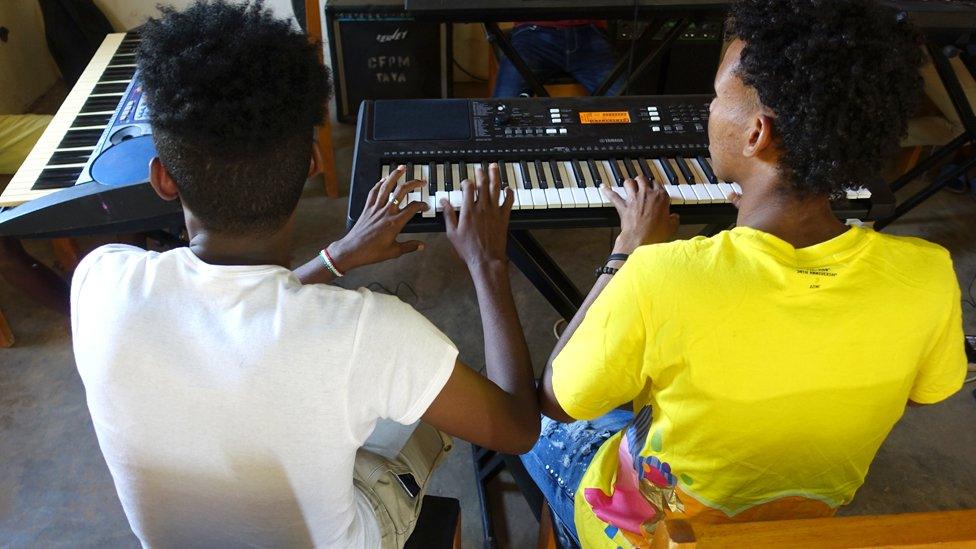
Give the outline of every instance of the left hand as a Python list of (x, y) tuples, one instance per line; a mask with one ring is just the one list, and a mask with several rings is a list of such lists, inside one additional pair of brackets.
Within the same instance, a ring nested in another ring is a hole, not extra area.
[(408, 193), (420, 188), (427, 183), (421, 180), (414, 180), (396, 183), (405, 172), (405, 166), (400, 165), (387, 178), (376, 183), (367, 195), (363, 212), (351, 230), (341, 239), (331, 244), (327, 249), (340, 271), (347, 272), (355, 268), (399, 257), (404, 254), (423, 249), (423, 242), (416, 240), (400, 242), (397, 237), (407, 222), (416, 214), (429, 208), (425, 202), (414, 201), (401, 208), (389, 199), (391, 192), (400, 204), (407, 200)]
[(616, 240), (613, 252), (629, 254), (641, 245), (665, 242), (673, 237), (679, 224), (679, 216), (669, 212), (670, 199), (663, 186), (657, 183), (650, 183), (642, 175), (634, 179), (626, 178), (624, 185), (630, 194), (625, 200), (605, 184), (601, 189), (602, 194), (609, 199), (617, 211), (621, 221), (621, 231)]

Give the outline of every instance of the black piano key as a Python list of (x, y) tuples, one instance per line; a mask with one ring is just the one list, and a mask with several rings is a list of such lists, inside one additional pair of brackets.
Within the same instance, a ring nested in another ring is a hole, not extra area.
[(103, 126), (107, 125), (111, 118), (112, 114), (96, 114), (94, 115), (79, 115), (72, 121), (71, 128), (98, 126)]
[(453, 171), (452, 166), (450, 161), (445, 161), (444, 164), (444, 190), (449, 192), (454, 190), (454, 184)]
[(660, 166), (664, 169), (665, 175), (668, 179), (668, 183), (675, 185), (679, 184), (678, 178), (667, 159), (661, 159)]
[(587, 159), (586, 162), (593, 181), (594, 182), (594, 186), (599, 187), (603, 184), (602, 178), (599, 171), (596, 167), (594, 159)]
[(625, 169), (627, 173), (627, 177), (631, 178), (635, 178), (641, 174), (636, 171), (633, 165), (632, 159), (626, 156), (623, 160), (624, 169)]
[(523, 189), (528, 190), (532, 190), (532, 185), (531, 180), (526, 162), (522, 159), (518, 164), (518, 168), (522, 177), (523, 185)]
[(696, 159), (703, 172), (705, 173), (706, 177), (711, 184), (718, 184), (719, 182), (707, 161), (703, 157), (699, 156)]
[(429, 175), (428, 176), (428, 193), (432, 196), (436, 193), (438, 181), (437, 170), (437, 162), (430, 162), (428, 166)]
[(497, 165), (498, 164), (500, 176), (500, 180), (501, 188), (503, 189), (507, 188), (509, 184), (507, 170), (506, 165), (504, 161), (498, 161)]
[(135, 67), (130, 67), (108, 66), (99, 79), (100, 82), (115, 81), (127, 81), (132, 79), (135, 71)]
[(486, 178), (490, 177), (489, 176), (489, 162), (485, 161), (482, 161), (481, 165)]
[(409, 162), (405, 164), (406, 168), (405, 174), (403, 178), (403, 182), (408, 182), (415, 179), (414, 175), (415, 173), (415, 167), (413, 162)]
[(638, 158), (635, 163), (636, 163), (641, 173), (649, 183), (654, 183), (655, 179), (652, 172), (649, 168), (646, 162), (642, 158)]
[(547, 189), (549, 186), (549, 182), (545, 176), (545, 173), (542, 167), (542, 162), (537, 159), (533, 163), (530, 167), (536, 174), (540, 189)]
[(128, 85), (125, 83), (109, 83), (105, 84), (96, 84), (92, 90), (91, 94), (117, 94), (124, 93)]
[(468, 178), (467, 175), (467, 164), (463, 161), (458, 162), (459, 169), (459, 173), (460, 181), (457, 182), (458, 190), (462, 190), (460, 184), (463, 181)]
[(554, 186), (558, 189), (564, 188), (564, 183), (561, 178), (561, 174), (558, 168), (558, 166), (555, 160), (549, 160), (548, 163), (550, 170), (552, 174)]
[(625, 178), (621, 173), (616, 159), (612, 158), (607, 161), (610, 166), (612, 174), (618, 186), (622, 186)]
[(684, 158), (679, 156), (675, 158), (675, 162), (683, 175), (686, 181), (691, 184), (699, 183), (693, 171), (686, 163)]
[(40, 190), (64, 188), (70, 187), (74, 185), (81, 173), (82, 169), (80, 166), (76, 168), (47, 168), (42, 171), (32, 187), (32, 190)]
[(87, 150), (80, 151), (55, 151), (47, 163), (48, 166), (58, 166), (58, 165), (86, 163), (93, 153), (93, 151)]
[(102, 112), (110, 112), (115, 110), (122, 99), (122, 98), (116, 96), (114, 97), (89, 97), (83, 105), (79, 113)]
[(91, 130), (71, 130), (67, 131), (63, 139), (55, 149), (85, 147), (92, 147), (96, 145), (102, 133), (101, 129), (93, 129)]
[(574, 173), (574, 176), (577, 182), (577, 186), (581, 188), (586, 188), (584, 173), (583, 175), (583, 169), (577, 160), (573, 158), (570, 163)]

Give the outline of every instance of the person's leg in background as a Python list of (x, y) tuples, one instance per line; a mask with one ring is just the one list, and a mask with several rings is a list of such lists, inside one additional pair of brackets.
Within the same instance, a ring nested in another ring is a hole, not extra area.
[(532, 450), (520, 457), (526, 470), (540, 488), (552, 512), (557, 536), (561, 547), (578, 547), (579, 543), (574, 516), (574, 498), (580, 482), (596, 452), (605, 441), (625, 427), (634, 416), (630, 411), (617, 409), (595, 420), (564, 424), (543, 416), (540, 438)]
[[(596, 90), (612, 70), (617, 60), (611, 44), (604, 30), (594, 25), (586, 25), (571, 28), (566, 53), (566, 71), (591, 94)], [(615, 95), (623, 86), (626, 74), (616, 80), (605, 95)]]
[(354, 468), (354, 484), (367, 498), (374, 510), (382, 538), (381, 545), (383, 549), (402, 547), (413, 531), (420, 513), (423, 499), (432, 473), (442, 459), (453, 447), (451, 438), (429, 425), (421, 422), (394, 460), (365, 450), (358, 450)]
[[(562, 71), (561, 65), (564, 48), (564, 35), (560, 30), (536, 25), (522, 25), (514, 28), (510, 36), (511, 44), (540, 81), (544, 82)], [(499, 58), (499, 66), (492, 97), (517, 97), (532, 94), (528, 84), (508, 58), (502, 54)]]

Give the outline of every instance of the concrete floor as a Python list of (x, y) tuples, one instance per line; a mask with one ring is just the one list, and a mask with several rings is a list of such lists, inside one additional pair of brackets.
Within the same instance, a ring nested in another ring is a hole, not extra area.
[[(0, 546), (124, 547), (137, 545), (123, 514), (97, 444), (85, 404), (83, 388), (73, 364), (67, 319), (42, 309), (0, 280), (0, 304), (18, 340), (13, 348), (0, 350)], [(908, 410), (876, 457), (864, 487), (842, 515), (976, 508), (976, 407), (972, 384), (947, 402), (929, 408)], [(368, 286), (389, 289), (422, 312), (459, 345), (462, 361), (479, 368), (483, 363), (483, 344), (475, 296), (468, 278), (443, 235), (421, 235), (429, 244), (424, 252), (355, 272), (342, 280), (344, 287)], [(888, 230), (892, 233), (923, 236), (951, 250), (961, 285), (966, 288), (976, 273), (976, 200), (942, 193)], [(604, 258), (612, 238), (610, 229), (590, 230), (537, 231), (538, 238), (582, 289), (592, 283), (592, 268)], [(299, 207), (296, 264), (343, 234), (346, 199), (326, 200), (319, 182), (310, 181)], [(482, 529), (469, 445), (460, 442), (434, 480), (430, 493), (460, 498), (463, 509), (463, 546), (481, 547)], [(536, 368), (544, 363), (554, 343), (551, 327), (558, 317), (523, 276), (513, 269), (513, 288)], [(504, 547), (533, 547), (537, 526), (527, 506), (503, 478), (496, 485), (497, 531)], [(339, 181), (349, 179), (354, 129), (339, 125), (334, 131)], [(32, 242), (28, 247), (47, 262), (52, 258), (46, 242)], [(964, 306), (966, 333), (976, 333), (976, 311)], [(697, 227), (684, 227), (681, 235), (691, 235)]]

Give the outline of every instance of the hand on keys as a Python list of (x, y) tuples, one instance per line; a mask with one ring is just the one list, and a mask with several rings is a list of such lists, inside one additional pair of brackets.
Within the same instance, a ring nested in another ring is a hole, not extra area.
[(510, 188), (502, 189), (498, 164), (491, 163), (487, 175), (479, 165), (476, 170), (476, 183), (466, 179), (462, 182), (462, 203), (459, 213), (446, 198), (441, 201), (448, 238), (461, 258), (470, 269), (490, 263), (506, 261), (506, 251), (508, 223), (514, 200), (514, 194)]
[(604, 196), (609, 199), (618, 213), (621, 221), (621, 231), (616, 240), (613, 252), (630, 254), (641, 245), (665, 242), (673, 237), (679, 224), (679, 216), (669, 212), (670, 198), (663, 186), (656, 182), (650, 184), (642, 175), (634, 179), (628, 178), (623, 182), (627, 190), (626, 198), (621, 196), (605, 183), (601, 189)]
[(397, 237), (409, 219), (418, 213), (428, 209), (428, 205), (420, 201), (413, 201), (403, 206), (409, 193), (427, 183), (419, 180), (413, 180), (396, 183), (404, 174), (406, 167), (401, 165), (384, 179), (376, 183), (368, 193), (362, 214), (347, 235), (330, 246), (328, 251), (335, 261), (338, 270), (347, 272), (354, 268), (376, 263), (395, 258), (407, 253), (423, 249), (423, 242), (416, 240), (400, 242)]

